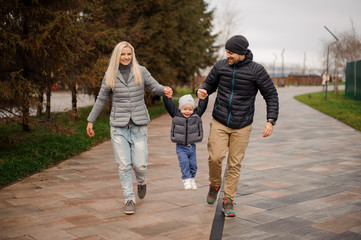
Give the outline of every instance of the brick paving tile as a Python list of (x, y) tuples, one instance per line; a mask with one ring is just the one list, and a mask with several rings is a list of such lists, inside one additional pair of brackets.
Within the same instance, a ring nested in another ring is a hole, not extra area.
[(325, 222), (314, 225), (313, 226), (313, 227), (324, 230), (330, 232), (338, 234), (344, 233), (351, 230), (352, 228), (361, 226), (361, 211), (356, 213), (351, 214), (338, 218)]

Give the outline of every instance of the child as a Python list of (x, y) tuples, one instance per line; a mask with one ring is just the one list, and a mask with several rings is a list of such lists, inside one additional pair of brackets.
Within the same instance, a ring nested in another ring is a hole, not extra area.
[(179, 100), (179, 110), (175, 105), (172, 99), (167, 97), (163, 97), (165, 107), (172, 118), (171, 137), (171, 141), (176, 143), (176, 150), (182, 174), (182, 181), (183, 181), (185, 190), (197, 189), (195, 178), (197, 170), (196, 153), (196, 142), (201, 142), (203, 138), (203, 130), (201, 117), (207, 108), (208, 101), (208, 97), (203, 100), (199, 100), (198, 107), (195, 107), (195, 102), (193, 98), (190, 94), (182, 96)]

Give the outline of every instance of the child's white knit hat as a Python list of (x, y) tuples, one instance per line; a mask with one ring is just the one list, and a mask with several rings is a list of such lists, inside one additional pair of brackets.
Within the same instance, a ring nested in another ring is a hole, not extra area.
[(192, 106), (194, 109), (195, 107), (195, 102), (193, 98), (190, 94), (186, 94), (188, 95), (185, 95), (179, 98), (179, 109), (181, 109), (184, 105), (188, 104)]

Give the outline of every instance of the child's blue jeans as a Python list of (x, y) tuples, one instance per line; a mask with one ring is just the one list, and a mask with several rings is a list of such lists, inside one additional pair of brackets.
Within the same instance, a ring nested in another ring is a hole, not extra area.
[(197, 169), (196, 152), (196, 146), (195, 144), (185, 145), (180, 144), (176, 144), (176, 150), (179, 162), (179, 165), (181, 169), (182, 175), (182, 179), (186, 179), (193, 178), (196, 176)]

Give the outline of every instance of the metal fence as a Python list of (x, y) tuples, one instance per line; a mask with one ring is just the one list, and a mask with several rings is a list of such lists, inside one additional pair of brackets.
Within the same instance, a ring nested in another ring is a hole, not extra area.
[(346, 75), (345, 92), (345, 96), (348, 98), (355, 100), (361, 101), (361, 60), (357, 61), (351, 62), (346, 63)]
[(280, 87), (284, 86), (288, 86), (292, 85), (297, 86), (302, 85), (306, 86), (313, 85), (320, 85), (322, 82), (322, 80), (320, 76), (294, 76), (290, 75), (286, 77), (271, 77), (272, 80), (274, 84)]

